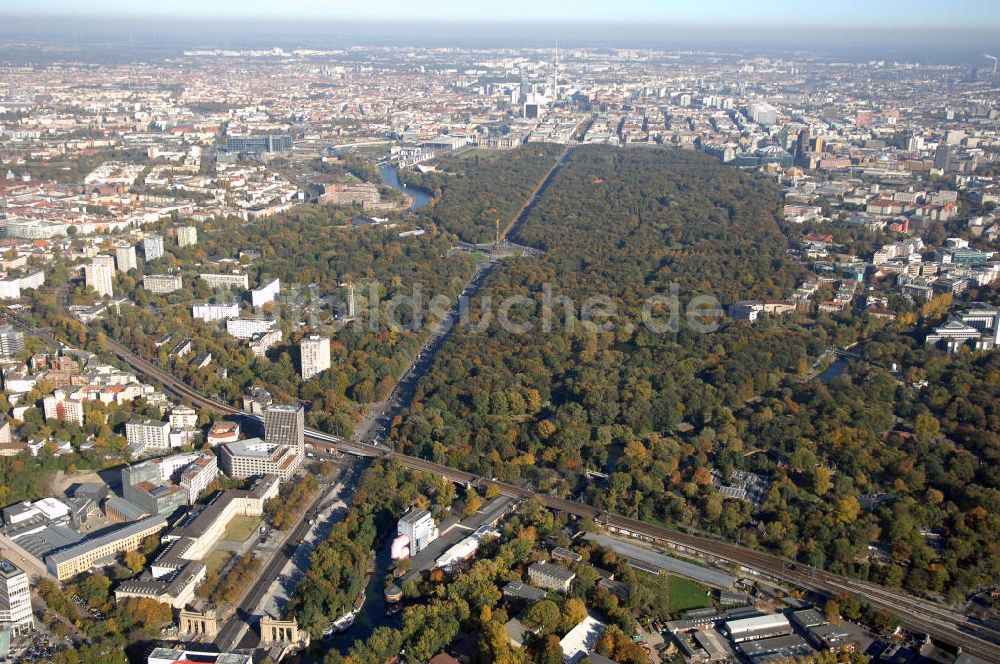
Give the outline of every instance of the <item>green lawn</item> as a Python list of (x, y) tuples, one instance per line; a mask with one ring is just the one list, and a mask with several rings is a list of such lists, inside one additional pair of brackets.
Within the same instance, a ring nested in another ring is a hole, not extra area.
[(256, 532), (261, 522), (261, 517), (240, 516), (236, 516), (229, 522), (223, 535), (223, 539), (229, 541), (243, 542)]
[(202, 561), (206, 566), (208, 573), (219, 572), (224, 568), (232, 556), (232, 555), (229, 551), (216, 550), (211, 553), (205, 558)]
[(680, 576), (670, 575), (668, 580), (669, 596), (669, 610), (673, 612), (682, 611), (690, 609), (707, 607), (712, 604), (706, 590), (692, 581)]

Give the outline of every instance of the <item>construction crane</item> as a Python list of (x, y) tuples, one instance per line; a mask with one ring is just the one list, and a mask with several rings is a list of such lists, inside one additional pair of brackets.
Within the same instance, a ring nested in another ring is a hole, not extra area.
[(993, 64), (993, 74), (997, 74), (998, 70), (998, 59), (996, 56), (985, 54), (982, 56), (987, 59), (992, 60)]

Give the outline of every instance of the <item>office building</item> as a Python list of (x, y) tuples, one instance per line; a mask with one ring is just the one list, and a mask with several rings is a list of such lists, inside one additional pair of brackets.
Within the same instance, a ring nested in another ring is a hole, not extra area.
[(300, 341), (301, 372), (303, 380), (308, 380), (331, 367), (330, 346), (329, 339), (314, 334)]
[(182, 281), (181, 277), (173, 275), (145, 275), (143, 278), (143, 286), (151, 292), (159, 294), (165, 294), (177, 291), (182, 287)]
[(151, 235), (143, 238), (143, 248), (145, 261), (148, 262), (155, 260), (163, 256), (164, 248), (163, 237), (156, 235)]
[(228, 274), (200, 274), (199, 278), (212, 288), (229, 288), (248, 289), (249, 285), (248, 274), (230, 273)]
[(29, 580), (27, 574), (7, 559), (0, 559), (0, 628), (15, 634), (21, 634), (31, 631), (34, 627)]
[(279, 481), (277, 477), (270, 475), (258, 479), (249, 489), (228, 490), (216, 495), (209, 504), (192, 518), (184, 519), (163, 538), (170, 543), (151, 563), (141, 576), (124, 582), (117, 587), (114, 594), (118, 600), (128, 597), (147, 597), (180, 609), (194, 600), (194, 590), (206, 574), (207, 568), (201, 561), (218, 548), (232, 519), (239, 516), (258, 517), (263, 514), (265, 503), (278, 495)]
[(109, 297), (113, 296), (113, 268), (96, 261), (88, 265), (84, 266), (85, 285), (93, 290), (101, 297)]
[(252, 438), (225, 444), (221, 447), (220, 466), (225, 474), (236, 479), (242, 479), (269, 474), (278, 476), (283, 481), (288, 481), (300, 467), (304, 459), (304, 454), (299, 454), (293, 447), (263, 440), (259, 438)]
[(288, 151), (292, 149), (292, 141), (291, 136), (284, 134), (264, 134), (254, 135), (230, 135), (226, 137), (226, 151), (233, 153), (270, 153)]
[(397, 526), (397, 537), (406, 537), (409, 556), (415, 555), (425, 548), (439, 536), (439, 531), (432, 516), (428, 510), (415, 508), (399, 519)]
[(115, 246), (115, 259), (117, 270), (124, 272), (137, 268), (137, 258), (134, 246), (125, 244)]
[(239, 306), (237, 303), (229, 304), (211, 304), (205, 303), (193, 305), (192, 310), (192, 317), (198, 319), (208, 322), (223, 320), (239, 317)]
[(184, 227), (181, 227), (176, 230), (176, 235), (178, 246), (181, 247), (192, 246), (197, 244), (197, 228), (193, 226), (188, 226)]
[(275, 328), (275, 321), (261, 319), (231, 318), (226, 321), (227, 333), (234, 337), (242, 339), (250, 339), (259, 334), (264, 333)]
[(99, 535), (87, 538), (78, 543), (61, 549), (45, 557), (47, 570), (60, 581), (64, 581), (97, 565), (105, 563), (126, 552), (138, 549), (146, 537), (157, 534), (167, 526), (165, 517), (154, 515), (122, 526), (109, 531), (103, 529)]
[(126, 423), (126, 435), (129, 445), (140, 453), (148, 451), (169, 449), (170, 445), (169, 435), (171, 430), (168, 422), (149, 420), (143, 420), (133, 419)]
[(254, 307), (259, 307), (274, 301), (275, 297), (280, 293), (280, 286), (279, 279), (275, 279), (255, 289), (251, 290), (251, 302)]
[(300, 455), (304, 455), (304, 407), (300, 405), (273, 405), (265, 410), (264, 417), (265, 440), (281, 445), (287, 445), (295, 449)]
[(200, 495), (218, 475), (218, 464), (216, 456), (209, 452), (195, 452), (147, 461), (122, 469), (121, 474), (124, 498), (149, 514), (169, 516), (182, 507), (195, 502)]
[(24, 349), (24, 335), (22, 331), (16, 329), (11, 325), (0, 325), (0, 357), (7, 358), (15, 357), (20, 351)]

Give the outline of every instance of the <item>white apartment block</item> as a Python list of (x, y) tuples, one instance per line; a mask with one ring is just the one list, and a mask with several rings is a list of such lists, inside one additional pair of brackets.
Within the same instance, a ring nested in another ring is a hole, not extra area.
[(178, 405), (171, 410), (169, 414), (169, 424), (172, 429), (194, 429), (197, 425), (197, 412), (191, 407), (184, 405)]
[(141, 450), (162, 450), (170, 448), (170, 422), (147, 420), (130, 420), (126, 425), (126, 437), (130, 448)]
[(248, 274), (231, 273), (229, 274), (200, 274), (199, 278), (212, 288), (237, 288), (245, 290), (249, 288)]
[(270, 320), (238, 318), (233, 318), (226, 321), (227, 331), (231, 336), (242, 339), (251, 339), (254, 335), (267, 332), (275, 327), (275, 322)]
[(193, 226), (188, 226), (184, 227), (181, 227), (176, 230), (176, 235), (178, 246), (181, 247), (191, 246), (197, 244), (197, 228)]
[(239, 317), (239, 305), (235, 303), (223, 305), (207, 304), (193, 304), (192, 311), (192, 317), (203, 320), (207, 322), (230, 319)]
[(255, 357), (264, 357), (268, 349), (275, 345), (282, 340), (283, 335), (281, 330), (277, 329), (271, 329), (253, 336), (249, 342), (248, 346)]
[(301, 363), (301, 372), (303, 380), (308, 380), (331, 367), (330, 346), (329, 339), (316, 335), (311, 335), (301, 341), (300, 347)]
[(38, 270), (20, 278), (20, 285), (21, 289), (34, 289), (39, 287), (45, 283), (45, 274), (43, 270)]
[(88, 265), (84, 266), (84, 272), (86, 285), (92, 289), (101, 297), (109, 297), (113, 296), (113, 269), (105, 264), (95, 262)]
[(143, 285), (145, 289), (158, 294), (165, 294), (177, 291), (182, 287), (182, 281), (181, 277), (174, 275), (145, 275), (143, 278)]
[(31, 631), (34, 627), (29, 580), (26, 573), (6, 559), (0, 559), (0, 627), (10, 631), (14, 634), (21, 634)]
[(156, 235), (152, 235), (144, 238), (143, 243), (144, 256), (146, 263), (157, 259), (163, 256), (164, 252), (164, 248), (163, 237)]
[(62, 390), (57, 390), (52, 394), (43, 398), (43, 410), (46, 420), (55, 420), (75, 423), (82, 426), (84, 421), (84, 413), (83, 400), (78, 398), (71, 398), (69, 394)]
[(115, 257), (117, 269), (122, 272), (126, 272), (132, 269), (137, 269), (137, 259), (135, 247), (131, 245), (118, 245), (115, 249)]
[(255, 289), (251, 290), (251, 302), (255, 308), (274, 301), (275, 297), (280, 293), (280, 284), (277, 278)]

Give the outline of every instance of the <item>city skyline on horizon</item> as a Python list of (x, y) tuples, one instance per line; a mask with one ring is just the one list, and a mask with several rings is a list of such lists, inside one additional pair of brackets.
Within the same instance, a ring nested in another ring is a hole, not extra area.
[[(413, 16), (413, 4), (398, 0), (382, 0), (376, 12), (368, 5), (337, 0), (286, 0), (280, 3), (269, 0), (176, 0), (168, 6), (154, 5), (139, 6), (124, 0), (96, 0), (88, 5), (87, 17), (135, 19), (205, 19), (227, 17), (244, 20), (395, 21), (458, 23), (558, 24), (583, 26), (640, 24), (645, 26), (751, 28), (769, 30), (795, 28), (817, 30), (855, 28), (862, 32), (891, 32), (921, 29), (984, 31), (1000, 25), (1000, 4), (982, 0), (961, 0), (947, 6), (931, 0), (867, 2), (863, 0), (842, 0), (834, 11), (818, 12), (815, 6), (788, 0), (771, 0), (753, 5), (735, 0), (719, 0), (706, 4), (628, 0), (612, 3), (595, 0), (554, 0), (543, 5), (527, 0), (512, 0), (487, 6), (455, 0), (435, 0), (421, 5), (420, 16)], [(65, 18), (81, 16), (78, 3), (73, 0), (10, 0), (0, 15), (25, 18)]]

